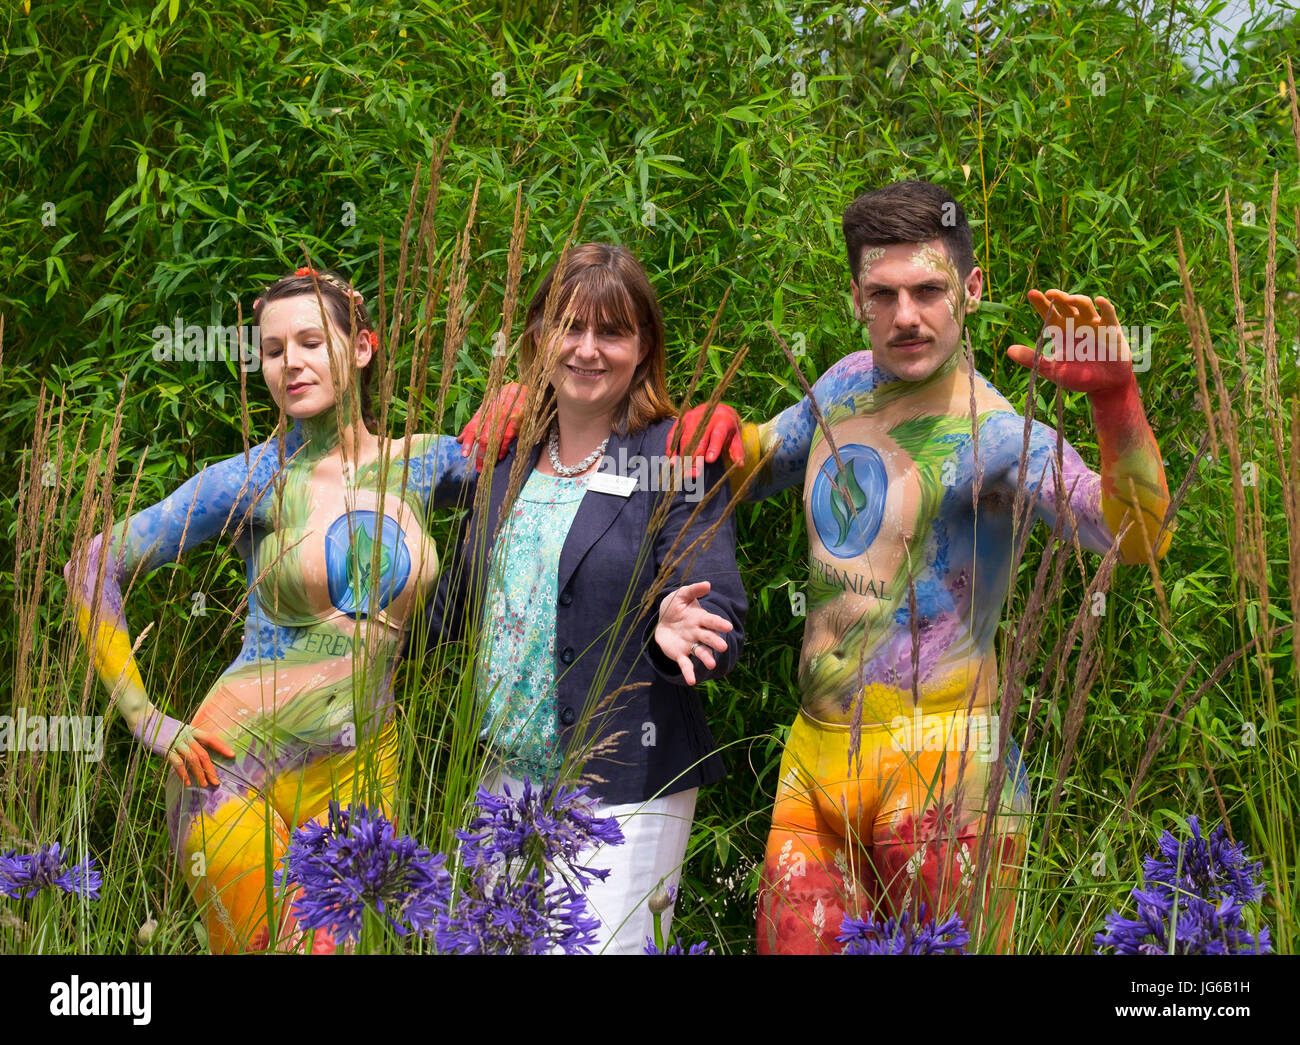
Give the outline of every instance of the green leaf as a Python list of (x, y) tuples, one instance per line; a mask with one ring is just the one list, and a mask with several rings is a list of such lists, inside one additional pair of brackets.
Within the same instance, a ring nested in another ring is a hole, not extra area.
[(123, 295), (115, 293), (105, 293), (93, 304), (83, 317), (83, 321), (91, 319), (100, 314), (106, 311), (123, 300)]
[(90, 109), (87, 113), (85, 118), (82, 123), (77, 142), (77, 155), (79, 158), (85, 150), (93, 125), (94, 119), (96, 114), (94, 109)]

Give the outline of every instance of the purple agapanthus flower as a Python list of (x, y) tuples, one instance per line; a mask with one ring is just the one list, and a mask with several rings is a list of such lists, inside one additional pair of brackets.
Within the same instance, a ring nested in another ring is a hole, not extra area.
[(1131, 895), (1137, 906), (1137, 918), (1129, 919), (1112, 910), (1105, 918), (1105, 930), (1096, 934), (1093, 946), (1098, 953), (1135, 954), (1264, 954), (1272, 951), (1268, 926), (1262, 926), (1256, 936), (1242, 928), (1243, 905), (1260, 900), (1264, 888), (1254, 879), (1263, 865), (1249, 862), (1241, 844), (1230, 842), (1222, 824), (1212, 832), (1208, 842), (1201, 834), (1197, 817), (1187, 819), (1192, 837), (1182, 844), (1167, 830), (1158, 843), (1160, 859), (1148, 856), (1143, 865), (1144, 888), (1133, 888)]
[(545, 954), (557, 949), (570, 954), (587, 953), (596, 941), (600, 920), (589, 912), (584, 894), (549, 873), (533, 868), (522, 874), (501, 874), (492, 881), (481, 875), (473, 875), (450, 913), (442, 919), (434, 934), (439, 952), (462, 954)]
[(1268, 927), (1262, 926), (1257, 936), (1253, 936), (1240, 927), (1241, 904), (1226, 895), (1216, 906), (1196, 896), (1175, 904), (1171, 894), (1160, 894), (1134, 889), (1132, 895), (1138, 902), (1137, 919), (1127, 919), (1113, 911), (1105, 917), (1106, 930), (1095, 935), (1095, 948), (1100, 953), (1112, 948), (1115, 954), (1263, 954), (1272, 951)]
[(948, 953), (965, 953), (963, 949), (969, 942), (970, 937), (960, 917), (954, 916), (941, 923), (925, 920), (925, 908), (922, 904), (919, 918), (913, 919), (910, 912), (905, 911), (897, 918), (860, 920), (844, 916), (837, 939), (844, 945), (841, 953), (848, 955), (922, 955)]
[(64, 892), (98, 900), (102, 881), (101, 873), (95, 870), (93, 857), (67, 867), (68, 856), (60, 852), (60, 843), (55, 842), (29, 854), (19, 854), (14, 851), (0, 853), (0, 892), (11, 898), (33, 897), (48, 887), (57, 887)]
[(1262, 862), (1249, 863), (1242, 844), (1231, 842), (1223, 824), (1214, 829), (1208, 841), (1202, 837), (1197, 816), (1187, 818), (1192, 837), (1182, 844), (1169, 831), (1164, 832), (1158, 844), (1161, 861), (1149, 856), (1144, 862), (1144, 878), (1148, 884), (1162, 883), (1175, 890), (1179, 889), (1202, 896), (1217, 893), (1231, 897), (1241, 904), (1255, 902), (1263, 896), (1263, 886), (1255, 881), (1262, 868)]
[(475, 799), (483, 814), (471, 821), (466, 830), (456, 832), (461, 844), (461, 859), (468, 868), (519, 860), (552, 867), (581, 887), (605, 880), (610, 871), (591, 868), (578, 862), (579, 855), (599, 844), (622, 845), (624, 838), (615, 817), (593, 817), (584, 788), (571, 789), (553, 781), (536, 790), (528, 778), (523, 779), (521, 796), (515, 798), (506, 784), (503, 795), (496, 795), (481, 786)]
[(586, 788), (573, 789), (550, 783), (537, 790), (526, 777), (518, 798), (507, 787), (502, 797), (480, 788), (476, 800), (481, 812), (457, 837), (461, 840), (460, 858), (466, 877), (453, 907), (440, 920), (435, 935), (436, 946), (444, 953), (479, 954), (493, 953), (536, 954), (560, 950), (566, 953), (585, 953), (594, 945), (600, 920), (589, 912), (583, 890), (594, 881), (603, 881), (609, 872), (579, 862), (583, 853), (599, 844), (621, 844), (624, 838), (615, 818), (594, 817), (585, 798)]
[(385, 816), (358, 804), (342, 810), (337, 802), (330, 802), (328, 824), (309, 823), (295, 830), (283, 870), (275, 873), (278, 887), (299, 886), (292, 911), (304, 929), (324, 929), (342, 940), (359, 938), (364, 910), (369, 906), (385, 917), (392, 928), (401, 935), (430, 930), (445, 911), (450, 893), (450, 879), (441, 854), (433, 856), (410, 837), (399, 835)]
[(709, 943), (703, 940), (691, 945), (688, 949), (684, 950), (679, 936), (673, 943), (669, 944), (661, 951), (656, 947), (653, 938), (647, 936), (644, 953), (648, 955), (699, 955), (712, 953)]

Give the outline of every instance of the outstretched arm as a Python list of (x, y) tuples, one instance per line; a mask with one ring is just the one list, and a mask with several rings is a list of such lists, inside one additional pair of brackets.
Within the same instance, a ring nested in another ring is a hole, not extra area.
[[(164, 755), (188, 786), (191, 772), (200, 785), (218, 783), (206, 747), (231, 758), (235, 753), (216, 735), (192, 727), (159, 711), (151, 702), (133, 654), (133, 645), (123, 610), (123, 586), (160, 565), (175, 560), (191, 548), (243, 522), (256, 493), (242, 455), (204, 469), (167, 498), (114, 527), (110, 534), (98, 534), (82, 549), (76, 550), (64, 569), (70, 600), (83, 639), (88, 645), (93, 666), (115, 701), (133, 735), (155, 753)], [(252, 451), (265, 456), (269, 443)]]
[[(1130, 350), (1111, 303), (1104, 298), (1093, 299), (1052, 290), (1046, 295), (1032, 290), (1028, 298), (1042, 317), (1053, 344), (1052, 359), (1036, 355), (1032, 348), (1017, 344), (1008, 350), (1009, 357), (1065, 389), (1088, 394), (1101, 453), (1100, 509), (1110, 536), (1124, 532), (1120, 545), (1121, 562), (1140, 563), (1165, 555), (1171, 537), (1167, 531), (1157, 539), (1170, 500), (1160, 452), (1140, 401)], [(1087, 497), (1089, 485), (1067, 467), (1064, 479), (1076, 515), (1095, 509)]]
[(735, 560), (735, 519), (729, 508), (726, 487), (714, 489), (722, 483), (722, 468), (716, 464), (705, 468), (702, 501), (681, 491), (677, 492), (661, 529), (653, 536), (656, 571), (668, 571), (664, 594), (647, 624), (646, 641), (652, 666), (665, 679), (679, 685), (691, 685), (727, 674), (737, 663), (743, 643), (743, 625), (749, 607)]
[[(670, 434), (668, 452), (671, 457), (690, 450), (712, 464), (725, 452), (730, 462), (740, 466), (731, 478), (735, 490), (758, 469), (758, 475), (744, 498), (751, 502), (762, 500), (803, 482), (818, 422), (813, 399), (805, 395), (800, 401), (761, 425), (742, 421), (734, 408), (720, 403), (706, 423), (707, 404), (687, 411), (680, 420), (681, 436), (678, 444), (677, 423)], [(825, 414), (831, 407), (849, 402), (873, 380), (870, 352), (857, 352), (843, 358), (825, 372), (812, 389), (818, 408)], [(702, 422), (706, 426), (693, 451), (692, 441)], [(760, 468), (759, 461), (771, 451), (773, 456)]]
[(707, 670), (716, 671), (718, 667), (717, 654), (728, 654), (729, 650), (726, 635), (736, 627), (730, 620), (704, 608), (699, 600), (709, 594), (712, 586), (710, 581), (706, 580), (683, 586), (665, 596), (661, 602), (653, 638), (666, 658), (677, 664), (687, 686), (695, 686), (696, 678), (692, 658), (696, 656)]

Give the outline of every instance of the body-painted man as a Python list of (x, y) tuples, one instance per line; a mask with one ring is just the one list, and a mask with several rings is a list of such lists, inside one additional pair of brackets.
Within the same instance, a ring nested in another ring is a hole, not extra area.
[[(1141, 406), (1131, 362), (1112, 306), (1104, 299), (1031, 291), (1030, 300), (1065, 351), (1049, 362), (1023, 345), (1008, 354), (1066, 389), (1089, 394), (1102, 460), (1099, 476), (1049, 427), (1026, 422), (969, 364), (960, 347), (964, 314), (978, 303), (983, 284), (961, 206), (939, 187), (915, 182), (888, 186), (857, 199), (843, 215), (855, 314), (868, 327), (871, 349), (844, 357), (823, 375), (809, 397), (762, 425), (742, 424), (730, 408), (718, 409), (700, 446), (710, 460), (724, 448), (750, 472), (771, 451), (748, 496), (755, 501), (802, 482), (810, 546), (807, 620), (798, 678), (803, 704), (784, 753), (761, 884), (758, 935), (760, 953), (833, 952), (844, 914), (959, 911), (1008, 943), (1016, 869), (1023, 856), (1029, 794), (1018, 750), (1008, 736), (1001, 774), (994, 774), (1001, 743), (994, 638), (1010, 582), (1015, 503), (1026, 498), (1032, 514), (1096, 552), (1106, 553), (1119, 533), (1121, 562), (1145, 562), (1164, 553), (1168, 535), (1156, 542), (1169, 500), (1160, 455)], [(1109, 362), (1076, 360), (1065, 333), (1111, 349)], [(684, 419), (684, 446), (705, 408)], [(989, 787), (1001, 775), (1001, 795), (990, 803)]]
[[(264, 373), (273, 397), (292, 426), (288, 432), (201, 471), (168, 497), (114, 527), (107, 541), (100, 535), (65, 568), (75, 612), (95, 667), (136, 738), (173, 765), (167, 789), (169, 831), (188, 886), (203, 915), (211, 950), (225, 952), (300, 945), (290, 914), (291, 894), (272, 901), (271, 872), (285, 853), (294, 827), (325, 817), (331, 800), (390, 811), (397, 763), (392, 682), (412, 610), (435, 588), (439, 560), (428, 530), (431, 510), (453, 501), (477, 475), (452, 437), (417, 435), (406, 445), (374, 435), (366, 393), (375, 337), (359, 294), (333, 274), (303, 270), (272, 285), (256, 303)], [(162, 713), (149, 699), (123, 615), (123, 590), (145, 573), (222, 534), (235, 540), (249, 586), (242, 647), (187, 724)], [(334, 942), (317, 932), (313, 949), (331, 950)]]

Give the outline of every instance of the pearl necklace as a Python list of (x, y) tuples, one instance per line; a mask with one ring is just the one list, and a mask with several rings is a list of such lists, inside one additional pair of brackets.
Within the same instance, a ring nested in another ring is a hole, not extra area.
[(562, 464), (559, 457), (558, 426), (554, 426), (551, 431), (548, 443), (548, 452), (551, 464), (558, 476), (565, 477), (574, 477), (587, 471), (603, 454), (609, 440), (609, 435), (599, 445), (595, 450), (575, 466), (567, 467)]

